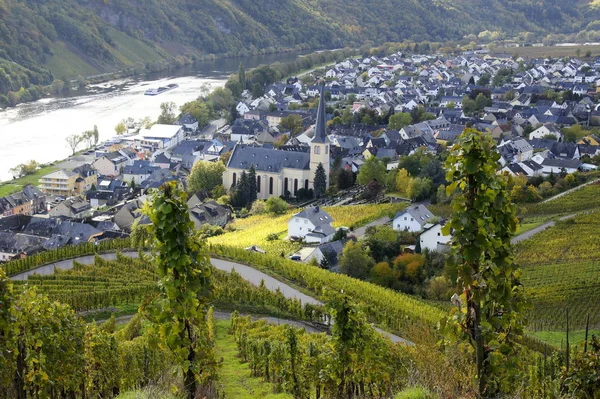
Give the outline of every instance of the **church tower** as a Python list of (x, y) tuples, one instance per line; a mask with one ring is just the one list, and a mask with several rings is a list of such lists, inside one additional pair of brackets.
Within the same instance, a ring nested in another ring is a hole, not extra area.
[(314, 136), (310, 143), (310, 168), (311, 174), (310, 179), (311, 187), (314, 187), (314, 181), (315, 173), (319, 163), (322, 163), (326, 176), (327, 183), (326, 187), (329, 187), (330, 159), (330, 150), (331, 144), (328, 138), (326, 120), (325, 99), (323, 85), (320, 88), (320, 95)]

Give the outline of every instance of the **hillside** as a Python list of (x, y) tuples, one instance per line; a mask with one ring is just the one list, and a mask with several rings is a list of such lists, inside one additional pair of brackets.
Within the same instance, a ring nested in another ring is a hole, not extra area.
[(0, 94), (42, 84), (50, 84), (52, 80), (104, 72), (125, 66), (144, 66), (147, 62), (179, 55), (242, 54), (296, 47), (311, 48), (328, 48), (362, 44), (370, 40), (376, 43), (409, 39), (442, 41), (459, 39), (466, 35), (486, 30), (501, 31), (511, 35), (524, 31), (543, 33), (556, 32), (570, 33), (585, 29), (588, 21), (596, 20), (600, 12), (589, 0), (579, 2), (519, 0), (424, 0), (381, 1), (361, 0), (350, 2), (339, 0), (263, 0), (258, 2), (247, 0), (174, 0), (167, 2), (156, 0), (140, 2), (129, 0), (48, 0), (0, 0)]

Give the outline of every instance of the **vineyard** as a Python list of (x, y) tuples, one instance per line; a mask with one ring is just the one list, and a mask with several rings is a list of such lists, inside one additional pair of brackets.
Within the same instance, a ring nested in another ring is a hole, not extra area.
[[(527, 240), (520, 242), (516, 247), (517, 260), (523, 267), (522, 281), (534, 307), (529, 313), (529, 329), (533, 331), (560, 331), (566, 328), (565, 308), (569, 308), (571, 329), (585, 329), (586, 314), (590, 314), (590, 328), (600, 328), (600, 242), (597, 237), (600, 211), (579, 214), (574, 218), (562, 221)], [(592, 190), (599, 190), (595, 184), (554, 201), (570, 201), (572, 196), (584, 194)]]
[(559, 222), (555, 226), (551, 227), (527, 240), (520, 242), (516, 248), (518, 262), (523, 266), (540, 265), (555, 263), (568, 263), (600, 260), (600, 242), (597, 238), (598, 230), (598, 217), (600, 217), (600, 211), (579, 215), (574, 218)]
[[(288, 222), (292, 215), (300, 211), (294, 210), (280, 216), (272, 216), (267, 214), (257, 215), (235, 220), (230, 226), (234, 231), (228, 232), (222, 235), (208, 238), (208, 243), (243, 248), (255, 245), (269, 253), (278, 255), (282, 253), (286, 255), (296, 252), (300, 248), (300, 244), (284, 240), (287, 235)], [(333, 226), (338, 227), (345, 226), (351, 228), (359, 227), (384, 216), (392, 216), (406, 206), (402, 202), (393, 204), (376, 204), (347, 206), (323, 207), (334, 219)], [(276, 234), (278, 239), (271, 239), (271, 234)]]
[(600, 208), (600, 183), (596, 182), (563, 196), (548, 202), (528, 205), (520, 207), (519, 213), (527, 217), (555, 215), (562, 214), (570, 214), (583, 211), (592, 210)]
[[(158, 291), (156, 267), (146, 259), (131, 258), (118, 253), (115, 261), (108, 261), (96, 255), (94, 264), (84, 265), (75, 262), (73, 269), (67, 270), (55, 270), (55, 274), (46, 276), (33, 275), (26, 281), (14, 281), (15, 287), (35, 286), (41, 294), (46, 294), (51, 299), (67, 304), (76, 311), (90, 311), (125, 304), (139, 304)], [(309, 304), (303, 305), (297, 300), (288, 299), (279, 291), (273, 292), (263, 286), (256, 287), (234, 272), (229, 273), (213, 269), (215, 289), (214, 303), (219, 309), (246, 310), (310, 321), (322, 321), (325, 313), (321, 307)]]

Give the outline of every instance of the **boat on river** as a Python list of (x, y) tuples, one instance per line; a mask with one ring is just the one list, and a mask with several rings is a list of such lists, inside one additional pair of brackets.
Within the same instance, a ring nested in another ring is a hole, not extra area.
[(179, 87), (179, 85), (177, 84), (169, 84), (166, 86), (160, 86), (162, 87), (148, 89), (145, 93), (145, 95), (153, 96), (156, 95), (161, 94), (167, 91), (172, 90)]

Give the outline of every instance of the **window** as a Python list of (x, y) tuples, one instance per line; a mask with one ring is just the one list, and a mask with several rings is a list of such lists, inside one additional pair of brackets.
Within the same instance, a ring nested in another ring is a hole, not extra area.
[(299, 218), (297, 218), (296, 217), (295, 222), (299, 222)]
[(306, 179), (305, 180), (304, 186), (305, 190), (308, 190), (309, 188), (309, 181), (310, 180)]
[(233, 177), (232, 184), (234, 187), (236, 184), (237, 177), (236, 173), (233, 173)]
[(406, 215), (404, 218), (405, 222), (407, 219)]
[(441, 232), (440, 234), (438, 231), (437, 236), (441, 236)]
[(413, 221), (415, 220), (411, 217), (411, 219), (409, 220)]
[(288, 188), (288, 179), (287, 176), (284, 180), (284, 194), (285, 196), (289, 195), (286, 193), (289, 191)]
[(296, 196), (298, 189), (298, 179), (294, 179), (294, 196)]
[(325, 154), (328, 154), (328, 147), (326, 144), (325, 149)]
[(261, 191), (261, 176), (257, 176), (257, 192), (260, 193)]
[(273, 177), (270, 177), (269, 180), (269, 194), (273, 194), (273, 187), (274, 183), (273, 181)]
[(320, 146), (315, 146), (314, 150), (314, 154), (318, 154), (316, 155), (320, 154)]
[(304, 222), (306, 225), (308, 222), (308, 220), (305, 219)]

